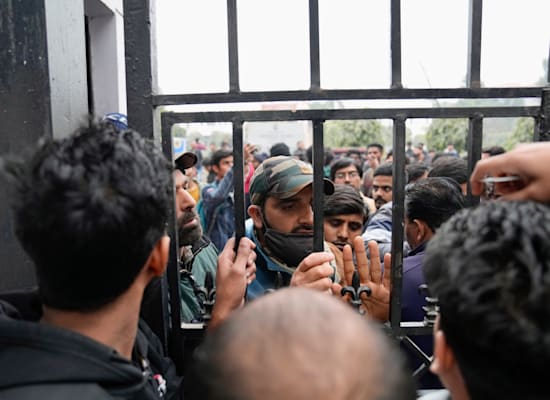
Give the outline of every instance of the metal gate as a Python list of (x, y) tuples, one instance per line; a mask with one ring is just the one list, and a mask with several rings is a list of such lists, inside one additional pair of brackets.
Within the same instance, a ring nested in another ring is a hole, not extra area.
[[(549, 137), (550, 89), (543, 87), (482, 88), (480, 82), (482, 16), (482, 0), (470, 0), (469, 15), (469, 42), (467, 80), (467, 88), (434, 88), (412, 89), (403, 88), (401, 76), (401, 0), (391, 0), (391, 87), (386, 89), (340, 90), (326, 90), (321, 87), (319, 47), (319, 0), (309, 0), (310, 85), (309, 90), (250, 92), (240, 91), (237, 24), (237, 0), (227, 0), (228, 63), (229, 67), (229, 91), (222, 93), (205, 93), (170, 95), (157, 95), (152, 92), (151, 79), (150, 18), (149, 3), (141, 0), (125, 0), (125, 19), (129, 124), (142, 132), (152, 132), (154, 110), (161, 106), (191, 104), (291, 101), (443, 99), (500, 99), (541, 98), (541, 106), (501, 107), (382, 108), (332, 109), (220, 112), (162, 112), (160, 119), (162, 145), (166, 156), (172, 157), (171, 127), (178, 123), (213, 122), (232, 123), (235, 167), (236, 238), (244, 237), (244, 222), (245, 218), (242, 156), (244, 123), (260, 121), (311, 121), (313, 126), (314, 202), (314, 213), (322, 216), (323, 136), (324, 122), (329, 120), (388, 119), (393, 120), (393, 209), (391, 303), (389, 328), (394, 336), (409, 345), (414, 345), (409, 336), (431, 333), (431, 329), (422, 322), (401, 323), (401, 296), (402, 278), (404, 201), (406, 120), (420, 118), (466, 118), (470, 121), (467, 138), (468, 169), (470, 173), (481, 155), (484, 118), (505, 117), (531, 117), (535, 119), (533, 140), (545, 140)], [(173, 240), (167, 278), (162, 283), (162, 291), (155, 307), (162, 317), (157, 319), (155, 329), (161, 335), (172, 357), (181, 369), (183, 353), (183, 334), (190, 335), (178, 328), (181, 324), (179, 312), (167, 312), (179, 310), (178, 272), (176, 259), (177, 241)], [(323, 218), (317, 218), (314, 225), (315, 237), (314, 247), (317, 251), (323, 248)], [(468, 204), (475, 204), (478, 200), (468, 191)], [(431, 361), (419, 352), (420, 357), (426, 365)], [(170, 228), (174, 234), (175, 228), (173, 223)]]

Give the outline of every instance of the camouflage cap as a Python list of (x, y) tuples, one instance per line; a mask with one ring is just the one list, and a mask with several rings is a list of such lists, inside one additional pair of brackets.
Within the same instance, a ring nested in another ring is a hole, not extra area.
[[(250, 186), (250, 190), (251, 204), (260, 205), (267, 196), (283, 199), (292, 197), (313, 182), (313, 169), (311, 165), (292, 157), (286, 156), (279, 156), (266, 159), (256, 170), (252, 178)], [(324, 193), (330, 196), (334, 191), (334, 184), (329, 180), (324, 177)]]

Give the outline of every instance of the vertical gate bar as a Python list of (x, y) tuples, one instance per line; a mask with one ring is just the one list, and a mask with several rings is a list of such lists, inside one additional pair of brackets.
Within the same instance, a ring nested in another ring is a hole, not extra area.
[(538, 141), (550, 141), (550, 88), (545, 88), (542, 90), (540, 111), (538, 121)]
[(403, 251), (404, 231), (403, 227), (404, 213), (405, 164), (406, 119), (405, 115), (397, 115), (393, 122), (393, 147), (394, 160), (392, 167), (392, 183), (393, 188), (392, 205), (392, 248), (391, 271), (391, 290), (390, 313), (390, 323), (393, 332), (396, 336), (400, 334), (402, 282), (403, 270)]
[(313, 247), (315, 252), (324, 251), (323, 209), (324, 205), (324, 184), (323, 180), (324, 176), (324, 151), (323, 128), (323, 121), (319, 120), (313, 120), (313, 161), (314, 171), (313, 194), (314, 228), (314, 245)]
[(549, 47), (549, 51), (547, 61), (547, 75), (548, 73), (547, 80), (547, 85), (550, 85), (550, 44)]
[[(481, 157), (483, 129), (483, 115), (477, 112), (474, 117), (469, 119), (469, 125), (467, 142), (468, 162), (468, 176), (470, 176), (477, 162)], [(468, 185), (467, 204), (471, 206), (475, 205), (479, 203), (479, 196), (472, 196), (470, 184), (468, 179)]]
[(228, 31), (228, 48), (229, 82), (229, 93), (236, 93), (240, 92), (239, 73), (238, 48), (237, 10), (236, 0), (227, 0), (227, 9)]
[(310, 45), (310, 90), (313, 92), (319, 92), (321, 87), (320, 80), (320, 61), (319, 38), (319, 11), (318, 0), (309, 0), (309, 23)]
[(533, 142), (537, 142), (540, 141), (540, 120), (541, 120), (540, 116), (538, 117), (534, 117), (534, 121), (533, 138)]
[(150, 0), (123, 0), (124, 14), (126, 88), (127, 98), (127, 114), (129, 126), (141, 133), (144, 137), (153, 138), (153, 120), (152, 87), (151, 48), (151, 31)]
[(392, 77), (391, 88), (395, 89), (402, 88), (401, 53), (401, 17), (400, 0), (391, 0), (391, 59)]
[[(165, 322), (168, 326), (168, 349), (170, 356), (174, 361), (179, 372), (183, 370), (183, 343), (180, 329), (181, 325), (179, 283), (179, 272), (178, 261), (179, 247), (176, 226), (176, 216), (175, 209), (176, 205), (175, 186), (172, 184), (173, 202), (173, 206), (170, 210), (167, 230), (171, 239), (170, 244), (170, 253), (167, 268), (162, 281), (162, 293), (163, 309), (166, 315)], [(173, 123), (167, 115), (161, 113), (161, 123), (162, 149), (167, 159), (173, 163), (173, 154), (171, 130)]]
[(483, 0), (470, 0), (469, 5), (469, 28), (468, 47), (469, 45), (468, 58), (467, 85), (471, 88), (480, 88), (481, 84), (480, 77), (481, 40), (482, 30), (482, 18)]
[(237, 249), (239, 241), (245, 234), (245, 209), (244, 186), (244, 163), (248, 160), (244, 160), (243, 153), (243, 120), (233, 120), (233, 150), (234, 164), (233, 168), (234, 192), (234, 208), (235, 230), (235, 250)]

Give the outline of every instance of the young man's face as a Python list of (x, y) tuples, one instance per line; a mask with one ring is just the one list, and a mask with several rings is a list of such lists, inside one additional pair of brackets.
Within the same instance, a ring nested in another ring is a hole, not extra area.
[[(264, 218), (269, 227), (277, 231), (284, 233), (313, 233), (313, 227), (312, 192), (312, 186), (309, 185), (292, 197), (288, 199), (280, 199), (272, 197), (267, 198), (263, 208)], [(255, 228), (263, 228), (263, 223), (259, 216), (253, 217)]]
[(380, 161), (382, 155), (380, 150), (378, 147), (372, 146), (374, 147), (369, 147), (367, 150), (367, 154), (368, 158), (373, 157), (374, 157)]
[(202, 236), (202, 231), (197, 214), (195, 209), (196, 203), (192, 196), (188, 193), (188, 186), (190, 178), (178, 170), (174, 170), (173, 175), (175, 185), (176, 199), (176, 211), (178, 238), (180, 246), (187, 245), (191, 245)]
[(392, 201), (392, 176), (385, 176), (379, 175), (373, 178), (372, 192), (372, 196), (375, 202), (375, 205), (377, 209), (388, 202)]
[(342, 250), (345, 244), (352, 245), (354, 238), (362, 234), (363, 224), (363, 216), (360, 214), (340, 214), (342, 215), (326, 216), (324, 219), (324, 230), (325, 240), (334, 244), (341, 250)]
[(222, 158), (219, 163), (218, 165), (213, 165), (213, 170), (216, 174), (217, 179), (219, 180), (223, 179), (223, 178), (228, 171), (233, 167), (233, 156), (227, 156), (229, 157)]
[(350, 185), (359, 191), (361, 184), (361, 178), (358, 171), (356, 167), (352, 165), (338, 170), (337, 170), (334, 176), (334, 183), (339, 184), (345, 184)]

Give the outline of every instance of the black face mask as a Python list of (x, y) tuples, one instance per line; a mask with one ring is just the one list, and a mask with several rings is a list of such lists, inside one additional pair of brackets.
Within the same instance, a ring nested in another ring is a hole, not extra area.
[(296, 268), (304, 258), (313, 252), (313, 233), (283, 233), (267, 227), (264, 232), (264, 238), (266, 246), (270, 253), (282, 261), (290, 267)]

